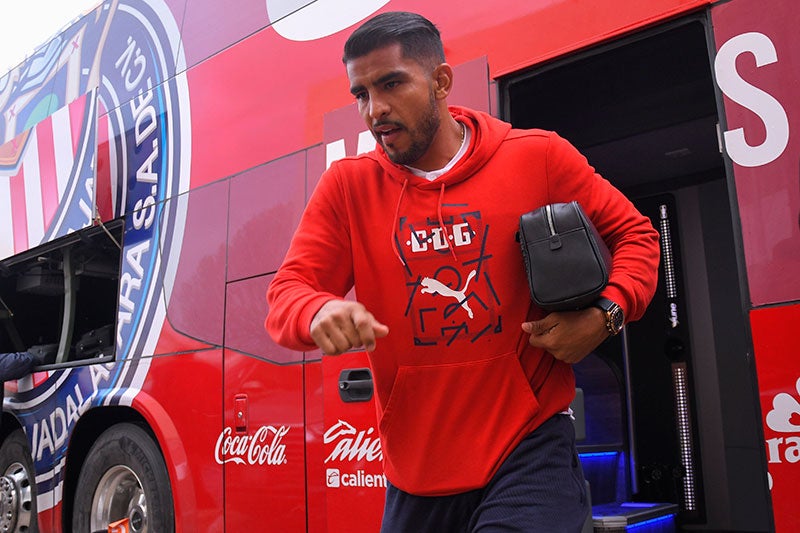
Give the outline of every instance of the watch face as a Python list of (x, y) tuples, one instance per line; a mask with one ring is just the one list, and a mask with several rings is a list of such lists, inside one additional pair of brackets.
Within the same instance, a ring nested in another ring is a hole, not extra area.
[(623, 326), (623, 314), (621, 309), (619, 306), (615, 306), (610, 312), (610, 324), (616, 334)]
[(612, 335), (616, 335), (620, 331), (624, 324), (624, 314), (621, 307), (613, 301), (603, 298), (602, 298), (597, 301), (595, 305), (604, 311), (606, 316), (606, 327)]

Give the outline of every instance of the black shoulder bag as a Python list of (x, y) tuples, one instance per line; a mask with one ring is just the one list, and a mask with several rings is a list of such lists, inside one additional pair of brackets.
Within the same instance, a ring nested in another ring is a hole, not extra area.
[(576, 200), (568, 203), (550, 204), (520, 216), (519, 239), (532, 298), (535, 304), (547, 311), (578, 310), (589, 306), (596, 300), (607, 283), (611, 266), (611, 255), (606, 245), (594, 226)]

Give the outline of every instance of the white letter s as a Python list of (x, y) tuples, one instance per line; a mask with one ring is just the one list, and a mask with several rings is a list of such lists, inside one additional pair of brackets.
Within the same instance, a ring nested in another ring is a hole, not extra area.
[(723, 93), (735, 102), (752, 111), (760, 117), (766, 127), (766, 137), (763, 143), (757, 146), (751, 146), (746, 142), (743, 127), (724, 132), (725, 143), (728, 154), (734, 162), (745, 167), (754, 167), (770, 163), (780, 156), (788, 144), (789, 132), (789, 124), (785, 110), (773, 96), (750, 84), (740, 77), (735, 64), (737, 56), (745, 52), (751, 52), (754, 56), (758, 67), (777, 62), (777, 53), (772, 42), (766, 35), (754, 31), (733, 37), (721, 46), (714, 61), (714, 68), (718, 84)]

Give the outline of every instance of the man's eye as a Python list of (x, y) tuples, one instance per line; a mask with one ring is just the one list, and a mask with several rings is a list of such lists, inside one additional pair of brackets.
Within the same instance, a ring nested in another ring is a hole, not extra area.
[(401, 82), (397, 81), (389, 81), (391, 82), (387, 82), (386, 85), (385, 85), (387, 89), (392, 89), (396, 87)]
[(354, 98), (358, 101), (365, 101), (367, 98), (368, 97), (366, 92), (359, 92), (354, 94)]

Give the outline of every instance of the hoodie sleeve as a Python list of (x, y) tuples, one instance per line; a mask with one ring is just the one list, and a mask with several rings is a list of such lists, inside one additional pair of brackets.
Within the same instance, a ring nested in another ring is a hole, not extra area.
[(310, 322), (323, 304), (330, 300), (342, 298), (353, 285), (352, 258), (345, 198), (335, 163), (321, 178), (307, 205), (284, 260), (267, 289), (268, 312), (264, 327), (275, 342), (288, 348), (301, 351), (317, 348), (310, 335)]
[(658, 233), (653, 227), (649, 218), (641, 214), (625, 196), (605, 179), (599, 175), (578, 150), (564, 139), (553, 133), (550, 138), (547, 156), (547, 177), (551, 202), (565, 202), (577, 200), (604, 239), (612, 254), (612, 267), (608, 284), (602, 295), (616, 302), (623, 308), (627, 322), (640, 319), (654, 294), (657, 283), (658, 267), (660, 254)]

